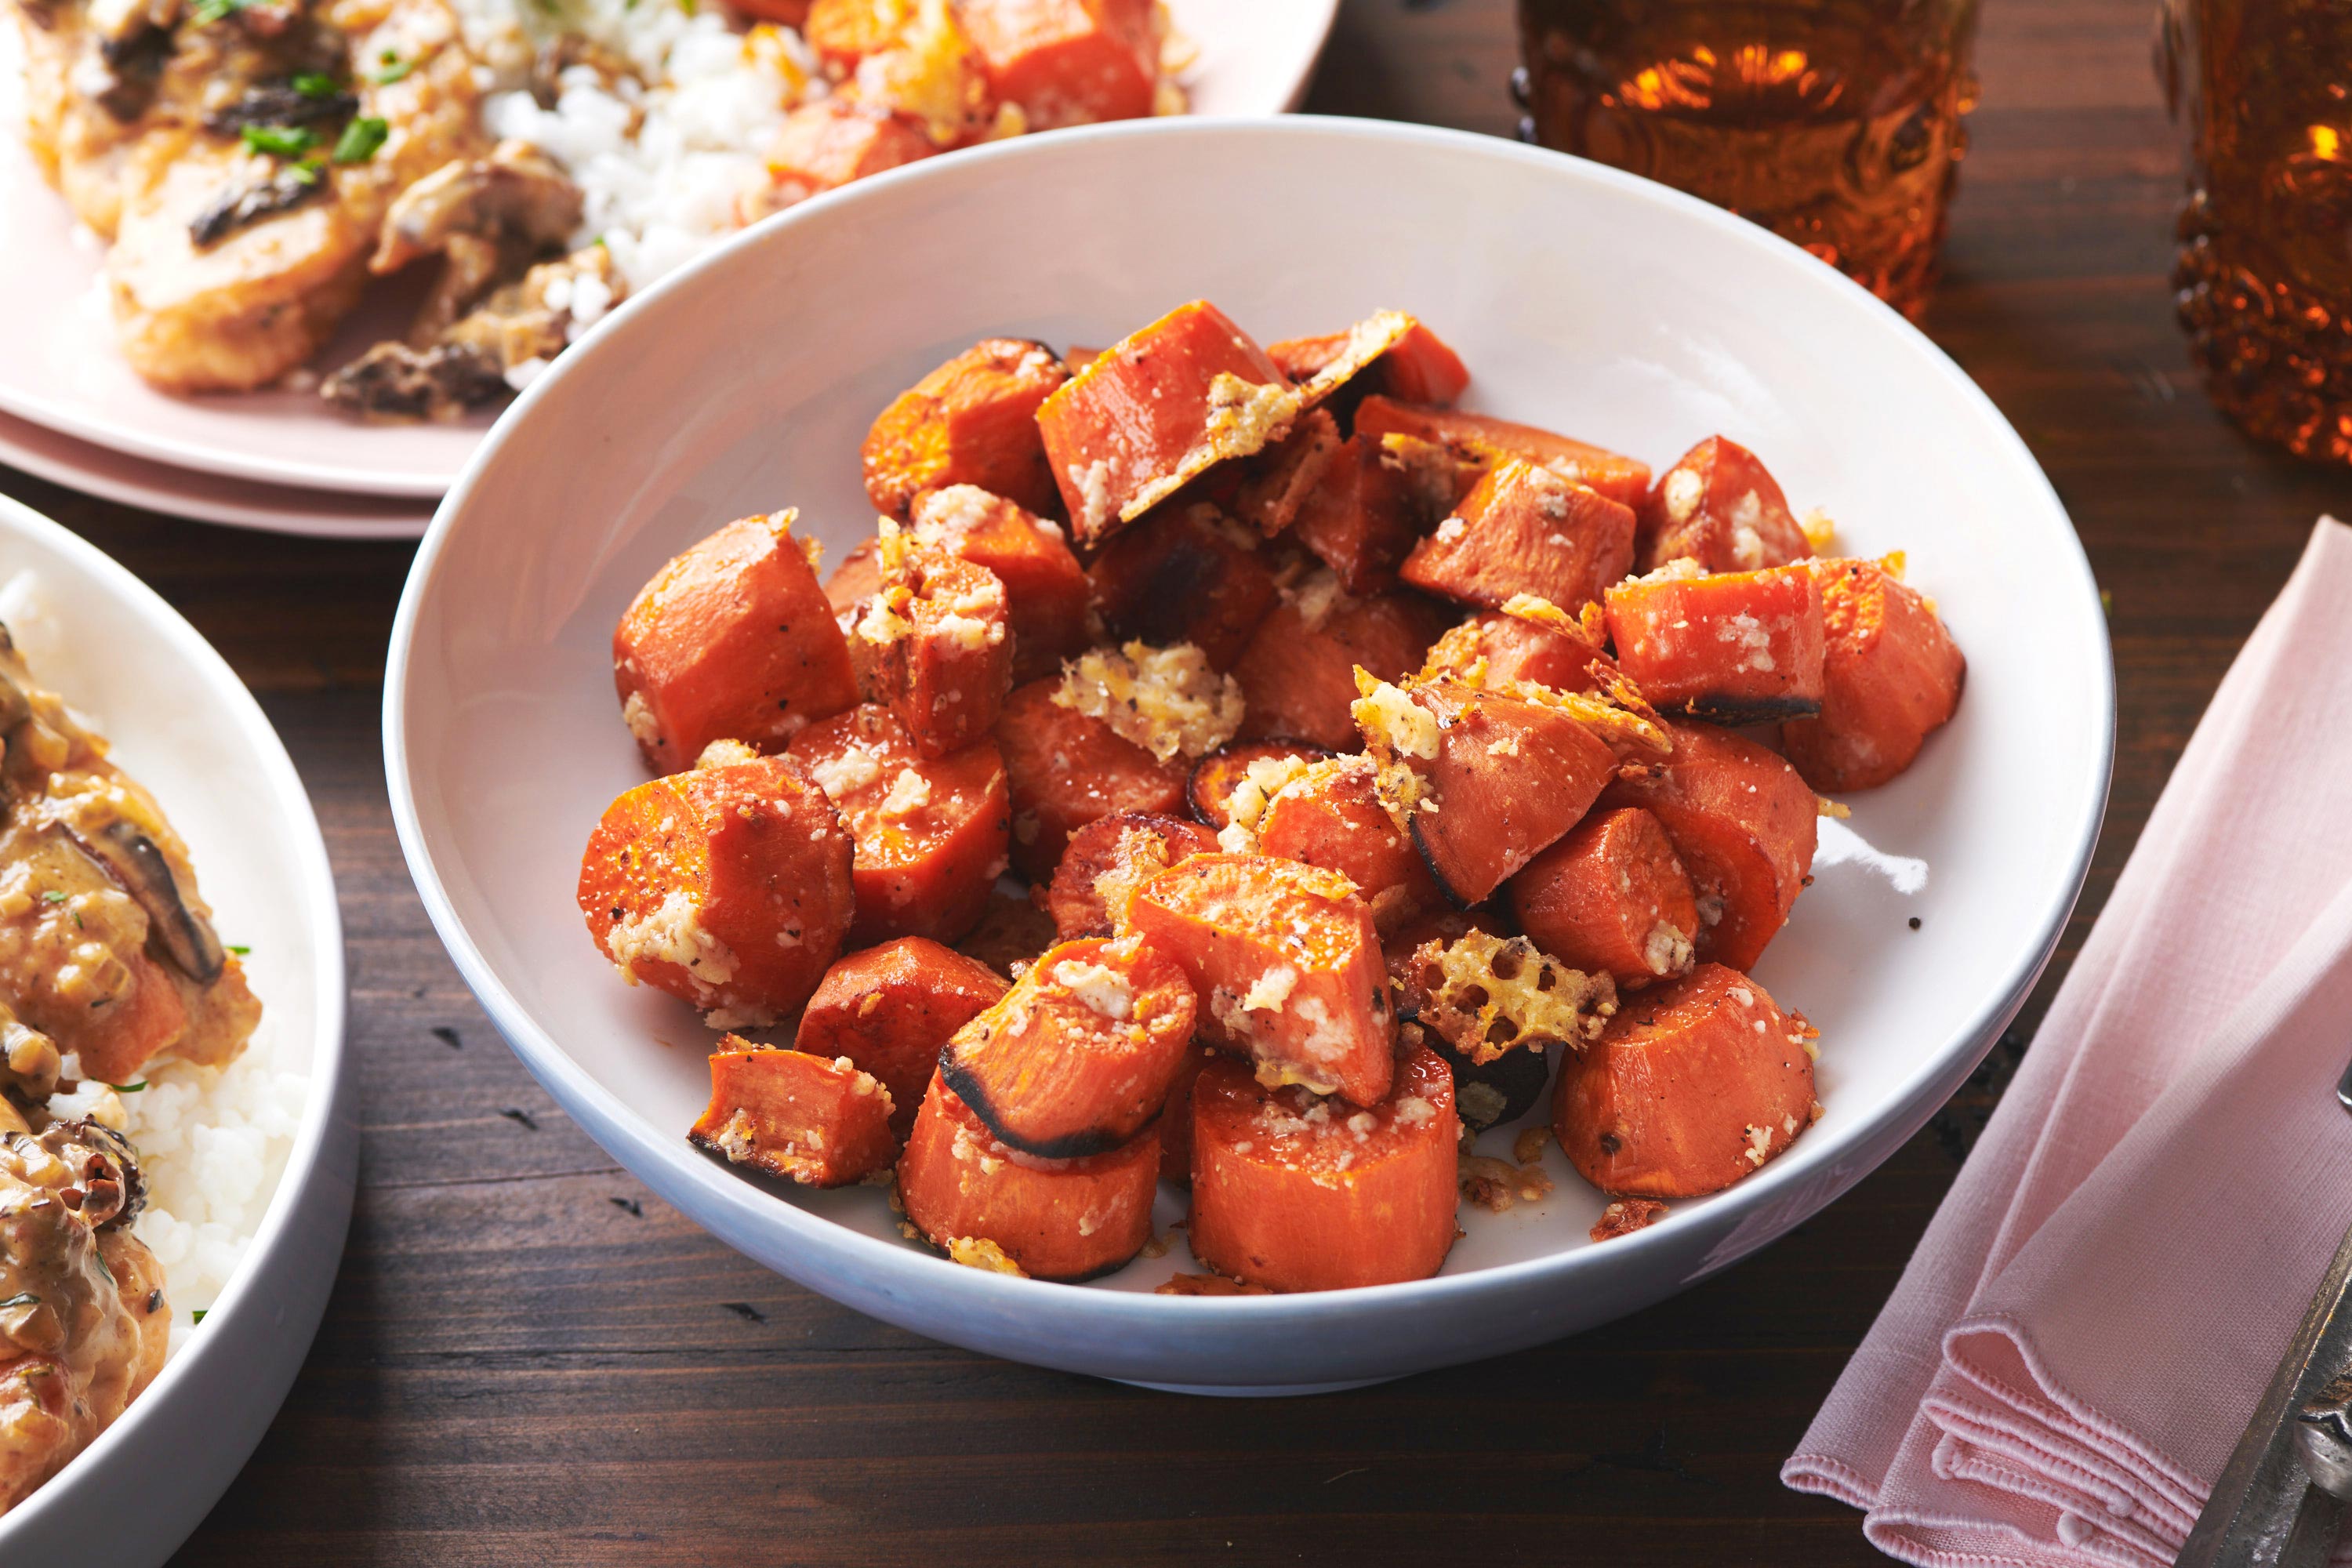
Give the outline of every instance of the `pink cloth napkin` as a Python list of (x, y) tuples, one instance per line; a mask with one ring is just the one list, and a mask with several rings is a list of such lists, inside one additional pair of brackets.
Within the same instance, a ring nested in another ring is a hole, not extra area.
[(1884, 1310), (1781, 1475), (1790, 1487), (1831, 1494), (1864, 1510), (1867, 1539), (1913, 1564), (2061, 1568), (2171, 1563), (2352, 1216), (2352, 1124), (2331, 1090), (2352, 1055), (2352, 530), (2324, 519), (2290, 581), (2228, 673), (2021, 1068)]

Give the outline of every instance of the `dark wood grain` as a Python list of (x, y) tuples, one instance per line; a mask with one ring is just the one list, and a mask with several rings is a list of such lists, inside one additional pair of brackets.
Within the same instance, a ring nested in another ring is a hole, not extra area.
[[(254, 1460), (180, 1556), (186, 1565), (335, 1563), (1237, 1563), (1833, 1564), (1874, 1561), (1849, 1510), (1782, 1490), (1775, 1473), (1888, 1291), (1992, 1100), (1992, 1069), (1857, 1191), (1767, 1253), (1634, 1320), (1530, 1352), (1345, 1394), (1272, 1404), (1185, 1400), (986, 1360), (870, 1322), (746, 1263), (654, 1200), (555, 1110), (494, 1037), (436, 943), (404, 872), (386, 812), (375, 729), (382, 656), (407, 549), (271, 539), (142, 515), (0, 471), (0, 485), (98, 541), (184, 610), (260, 692), (320, 805), (341, 887), (353, 977), (352, 1047), (365, 1098), (362, 1190), (335, 1299), (292, 1398)], [(2112, 601), (2121, 717), (2112, 809), (2066, 953), (2087, 929), (2208, 697), (2323, 510), (2352, 505), (2352, 474), (2302, 466), (2247, 445), (2210, 409), (2187, 374), (2165, 280), (2178, 157), (2148, 72), (2146, 0), (1989, 6), (1979, 56), (1984, 89), (1940, 291), (1926, 324), (2011, 418), (2059, 487)], [(1502, 0), (1347, 0), (1312, 109), (1510, 132), (1511, 16)], [(1993, 1068), (2012, 1058), (2060, 977), (2052, 973)]]

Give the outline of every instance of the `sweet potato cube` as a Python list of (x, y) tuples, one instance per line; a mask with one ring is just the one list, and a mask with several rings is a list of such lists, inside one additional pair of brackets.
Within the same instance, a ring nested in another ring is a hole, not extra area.
[(1654, 1198), (1698, 1196), (1729, 1187), (1785, 1150), (1811, 1124), (1816, 1107), (1809, 1027), (1784, 1016), (1760, 984), (1724, 965), (1706, 963), (1682, 979), (1627, 998), (1594, 1046), (1562, 1061), (1552, 1107), (1555, 1134), (1570, 1164), (1603, 1193)]
[(1150, 0), (959, 0), (959, 15), (983, 64), (993, 97), (1020, 104), (1031, 130), (1041, 130), (1151, 115), (1159, 70), (1159, 42), (1152, 26)]
[(1263, 350), (1215, 306), (1198, 300), (1181, 306), (1121, 341), (1052, 394), (1037, 409), (1036, 421), (1053, 476), (1067, 506), (1076, 541), (1097, 544), (1218, 462), (1251, 455), (1287, 435), (1301, 405), (1297, 393)]
[(865, 700), (890, 707), (920, 752), (933, 758), (960, 751), (987, 737), (1010, 688), (1013, 655), (1008, 597), (1004, 586), (989, 570), (945, 552), (919, 546), (894, 552), (896, 541), (886, 535), (883, 551), (884, 585), (856, 616), (848, 642)]
[(1357, 736), (1350, 710), (1358, 694), (1354, 671), (1360, 667), (1383, 681), (1399, 679), (1417, 668), (1447, 619), (1444, 610), (1414, 594), (1385, 593), (1356, 597), (1339, 589), (1335, 576), (1318, 573), (1266, 614), (1232, 669), (1247, 702), (1241, 734), (1252, 738), (1284, 736), (1307, 741), (1328, 751), (1354, 750)]
[(1235, 515), (1270, 539), (1289, 528), (1337, 456), (1342, 441), (1337, 423), (1328, 412), (1317, 406), (1304, 411), (1287, 436), (1243, 462), (1232, 505)]
[(1811, 556), (1812, 549), (1777, 482), (1752, 452), (1719, 436), (1700, 442), (1662, 475), (1637, 505), (1640, 516), (1636, 554), (1640, 571), (1647, 573), (1672, 560), (1689, 559), (1709, 572), (1753, 572)]
[(688, 1132), (688, 1142), (743, 1165), (814, 1187), (844, 1186), (891, 1163), (898, 1146), (891, 1129), (892, 1093), (885, 1084), (849, 1060), (757, 1046), (730, 1033), (709, 1058), (712, 1082), (710, 1104)]
[(1604, 626), (1598, 605), (1588, 605), (1583, 622), (1531, 595), (1507, 601), (1507, 609), (1479, 613), (1446, 633), (1430, 650), (1423, 668), (1428, 677), (1452, 676), (1474, 683), (1507, 690), (1515, 682), (1527, 681), (1564, 693), (1607, 691), (1613, 684), (1618, 667), (1603, 647)]
[(1260, 852), (1334, 872), (1348, 879), (1371, 909), (1377, 928), (1386, 933), (1425, 911), (1445, 907), (1446, 899), (1407, 831), (1399, 829), (1378, 798), (1373, 761), (1360, 754), (1337, 758), (1307, 770), (1267, 803), (1255, 826)]
[(922, 130), (877, 104), (832, 96), (793, 110), (768, 147), (766, 161), (778, 205), (802, 199), (929, 156), (936, 150)]
[(828, 68), (842, 75), (852, 73), (866, 56), (889, 48), (904, 28), (909, 6), (902, 0), (809, 0), (802, 26), (803, 36)]
[[(1268, 353), (1295, 381), (1308, 382), (1337, 365), (1349, 373), (1345, 384), (1367, 384), (1367, 389), (1406, 403), (1448, 407), (1466, 390), (1469, 375), (1458, 355), (1422, 322), (1398, 312), (1384, 312), (1348, 331), (1280, 342), (1268, 345)], [(1367, 359), (1360, 351), (1376, 343), (1375, 353)], [(1350, 356), (1351, 341), (1358, 352)]]
[(1623, 576), (1632, 561), (1633, 514), (1629, 509), (1526, 459), (1507, 458), (1487, 471), (1452, 515), (1416, 545), (1400, 571), (1407, 584), (1473, 605), (1495, 608), (1518, 594), (1532, 594), (1572, 614)]
[(1347, 591), (1362, 595), (1392, 586), (1396, 573), (1421, 534), (1411, 483), (1387, 458), (1378, 440), (1360, 434), (1349, 437), (1333, 454), (1314, 488), (1302, 499), (1292, 523), (1292, 536), (1332, 570)]
[(1616, 758), (1608, 744), (1570, 714), (1548, 704), (1442, 680), (1418, 685), (1408, 694), (1394, 687), (1375, 685), (1357, 705), (1357, 718), (1369, 750), (1382, 766), (1388, 796), (1409, 807), (1412, 837), (1439, 884), (1460, 905), (1481, 903), (1535, 855), (1562, 837), (1580, 820), (1617, 769)]
[(1428, 1278), (1441, 1268), (1456, 1235), (1458, 1123), (1451, 1075), (1433, 1052), (1417, 1048), (1398, 1067), (1391, 1091), (1364, 1108), (1312, 1095), (1297, 1087), (1268, 1088), (1239, 1062), (1205, 1063), (1193, 1090), (1192, 1193), (1187, 1236), (1196, 1257), (1224, 1276), (1279, 1291), (1333, 1289)]
[(1330, 749), (1286, 737), (1234, 742), (1202, 757), (1194, 767), (1188, 784), (1188, 798), (1194, 816), (1212, 830), (1222, 830), (1243, 816), (1245, 827), (1255, 828), (1265, 806), (1276, 792), (1306, 769), (1332, 756)]
[(910, 935), (849, 953), (831, 967), (802, 1014), (794, 1042), (797, 1050), (828, 1061), (843, 1058), (882, 1082), (891, 1095), (890, 1130), (897, 1139), (906, 1137), (943, 1047), (956, 1030), (1000, 999), (1008, 988), (1003, 977), (980, 962), (927, 939)]
[(1674, 753), (1644, 777), (1623, 778), (1611, 784), (1599, 803), (1605, 808), (1643, 806), (1657, 818), (1695, 884), (1699, 924), (1694, 945), (1698, 957), (1743, 971), (1750, 970), (1784, 921), (1810, 871), (1817, 837), (1817, 802), (1811, 790), (1787, 761), (1751, 740), (1706, 724), (1669, 721)]
[(1191, 642), (1221, 671), (1231, 668), (1276, 604), (1278, 593), (1275, 574), (1258, 541), (1246, 530), (1205, 505), (1155, 515), (1123, 531), (1106, 544), (1086, 573), (1104, 627), (1117, 639), (1133, 638), (1160, 647)]
[(990, 889), (1007, 866), (1011, 815), (1005, 768), (993, 743), (986, 738), (944, 757), (924, 757), (900, 721), (887, 709), (866, 704), (802, 732), (789, 752), (832, 800), (854, 842), (856, 918), (849, 938), (856, 946), (905, 935), (954, 942), (975, 925), (987, 903)]
[(898, 1168), (898, 1189), (908, 1220), (931, 1243), (958, 1258), (987, 1256), (986, 1243), (1020, 1271), (1038, 1279), (1081, 1280), (1112, 1270), (1133, 1258), (1151, 1237), (1151, 1207), (1157, 1193), (1160, 1152), (1156, 1123), (1112, 1152), (1076, 1159), (1047, 1160), (1006, 1146), (935, 1074)]
[(861, 448), (866, 491), (877, 508), (894, 518), (905, 518), (920, 491), (969, 483), (1039, 514), (1054, 510), (1060, 502), (1035, 420), (1042, 403), (1069, 378), (1060, 361), (1043, 344), (1024, 340), (986, 339), (939, 366), (898, 397), (877, 417)]
[(1182, 970), (1131, 935), (1118, 939), (1087, 938), (1065, 942), (1046, 951), (995, 1005), (958, 1030), (940, 1059), (943, 1079), (1000, 1140), (1014, 1149), (1052, 1159), (1103, 1153), (1123, 1143), (1157, 1116), (1193, 1033), (1196, 1001)]
[(1013, 679), (1018, 683), (1056, 672), (1063, 659), (1086, 646), (1088, 580), (1056, 524), (1043, 521), (1018, 504), (969, 484), (922, 492), (910, 508), (911, 531), (919, 545), (946, 551), (992, 574), (1004, 586), (1013, 646)]
[(824, 584), (824, 594), (845, 637), (849, 635), (864, 602), (877, 593), (883, 585), (878, 539), (867, 538), (852, 548)]
[(1202, 1002), (1201, 1031), (1212, 1040), (1253, 1057), (1269, 1081), (1305, 1084), (1320, 1095), (1337, 1092), (1359, 1105), (1377, 1104), (1391, 1083), (1395, 1027), (1378, 935), (1370, 910), (1346, 879), (1288, 861), (1223, 853), (1193, 857), (1142, 884), (1129, 903), (1129, 925), (1185, 971)]
[(1579, 969), (1609, 973), (1620, 987), (1632, 988), (1679, 975), (1690, 968), (1698, 925), (1694, 885), (1663, 827), (1652, 814), (1636, 806), (1595, 813), (1530, 862), (1507, 884), (1511, 908), (1525, 932), (1541, 950)]
[(1189, 763), (1181, 756), (1166, 762), (1113, 731), (1105, 721), (1053, 700), (1061, 682), (1048, 678), (1016, 688), (1007, 699), (996, 730), (1007, 773), (1013, 814), (1013, 863), (1034, 882), (1050, 879), (1073, 830), (1113, 813), (1138, 812), (1172, 816), (1183, 814)]
[(695, 770), (648, 782), (623, 794), (605, 810), (584, 851), (576, 898), (593, 940), (630, 984), (643, 983), (719, 1015), (726, 1026), (764, 1026), (803, 1005), (840, 949), (854, 913), (850, 839), (831, 803), (797, 762), (772, 756)]
[(1914, 761), (1929, 732), (1952, 718), (1965, 677), (1965, 659), (1927, 599), (1874, 562), (1843, 559), (1815, 564), (1824, 591), (1826, 646), (1823, 691), (1820, 715), (1784, 723), (1781, 733), (1787, 756), (1811, 786), (1828, 794), (1873, 787), (1895, 778)]
[(790, 532), (794, 514), (788, 511), (732, 522), (667, 563), (640, 591), (618, 622), (614, 637), (614, 679), (625, 721), (648, 765), (664, 774), (683, 772), (713, 740), (735, 739), (761, 749), (778, 749), (803, 727), (853, 705), (856, 689), (847, 650), (808, 559)]
[(1824, 622), (1822, 587), (1813, 571), (1801, 563), (1756, 572), (1685, 574), (1668, 569), (1609, 588), (1606, 616), (1619, 666), (1654, 707), (1735, 725), (1806, 717), (1820, 710), (1823, 694)]
[(1545, 467), (1564, 479), (1591, 489), (1628, 508), (1639, 506), (1650, 487), (1650, 468), (1639, 460), (1539, 428), (1486, 416), (1402, 402), (1388, 396), (1368, 397), (1357, 411), (1354, 430), (1375, 439), (1392, 435), (1411, 437), (1445, 447), (1468, 475), (1478, 475), (1507, 458), (1516, 458)]
[(1124, 922), (1129, 900), (1139, 883), (1193, 854), (1217, 850), (1215, 833), (1197, 823), (1149, 813), (1123, 813), (1097, 819), (1073, 832), (1045, 894), (1045, 906), (1060, 939), (1113, 936)]

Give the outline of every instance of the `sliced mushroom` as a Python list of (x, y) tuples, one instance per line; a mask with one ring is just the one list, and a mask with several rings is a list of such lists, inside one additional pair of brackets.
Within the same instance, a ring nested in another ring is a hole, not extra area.
[(169, 861), (150, 837), (132, 824), (117, 819), (89, 837), (72, 834), (73, 842), (110, 874), (149, 915), (152, 937), (178, 969), (203, 986), (217, 981), (226, 964), (226, 952), (208, 921), (191, 909), (179, 889)]
[(249, 223), (300, 205), (323, 192), (325, 184), (318, 171), (300, 164), (286, 164), (268, 176), (247, 184), (225, 185), (189, 222), (190, 239), (201, 250)]
[(583, 220), (583, 193), (553, 161), (533, 145), (511, 140), (499, 142), (487, 157), (453, 161), (417, 182), (393, 201), (370, 269), (382, 276), (427, 255), (441, 254), (447, 262), (433, 293), (421, 309), (407, 338), (411, 346), (421, 350), (439, 343), (448, 330), (504, 279), (516, 276), (533, 260), (564, 243)]
[[(146, 1194), (136, 1152), (127, 1137), (94, 1121), (80, 1120), (55, 1124), (37, 1135), (37, 1142), (75, 1174), (75, 1186), (67, 1195), (68, 1202), (93, 1229), (105, 1230), (127, 1225), (144, 1208)], [(82, 1194), (74, 1202), (72, 1191)]]

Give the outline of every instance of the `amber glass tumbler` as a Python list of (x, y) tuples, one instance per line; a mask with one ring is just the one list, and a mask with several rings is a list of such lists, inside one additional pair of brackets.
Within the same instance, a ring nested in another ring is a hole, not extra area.
[(1836, 266), (1907, 314), (1917, 315), (1932, 286), (1975, 90), (1970, 67), (1977, 0), (1518, 0), (1528, 132), (1543, 144), (1623, 167), (1701, 195), (1765, 226)]
[(2177, 304), (2195, 360), (2216, 403), (2251, 434), (2318, 460), (2352, 461), (2352, 10), (2338, 0), (2165, 0), (2158, 16), (2158, 70), (2168, 104), (2189, 142), (2188, 195), (2178, 223)]

